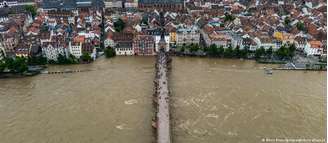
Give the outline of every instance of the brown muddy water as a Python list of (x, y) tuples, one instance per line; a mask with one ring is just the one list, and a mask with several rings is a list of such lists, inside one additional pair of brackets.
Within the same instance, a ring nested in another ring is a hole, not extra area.
[(227, 60), (196, 58), (174, 58), (171, 76), (172, 101), (173, 111), (172, 115), (174, 123), (173, 125), (174, 143), (257, 143), (262, 142), (262, 139), (326, 139), (326, 72), (283, 71), (273, 71), (273, 76), (266, 75), (263, 69), (266, 65), (257, 64), (253, 61)]
[[(273, 76), (266, 75), (262, 68), (265, 66), (248, 61), (198, 58), (173, 58), (173, 67), (170, 73), (171, 105), (173, 143), (260, 143), (262, 138), (310, 138), (320, 139), (325, 138), (326, 114), (326, 72), (280, 71), (274, 71)], [(151, 124), (154, 110), (152, 104), (154, 69), (155, 57), (116, 57), (112, 59), (100, 59), (90, 65), (52, 66), (47, 69), (53, 71), (69, 69), (88, 69), (93, 71), (69, 74), (48, 75), (44, 74), (33, 77), (13, 79), (0, 79), (0, 143), (105, 143), (151, 143), (154, 139)]]

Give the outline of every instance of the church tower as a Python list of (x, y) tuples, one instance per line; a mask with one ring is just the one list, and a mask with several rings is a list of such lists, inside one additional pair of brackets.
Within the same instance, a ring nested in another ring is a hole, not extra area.
[(165, 30), (164, 25), (165, 27), (165, 22), (164, 13), (162, 12), (160, 12), (160, 22), (161, 26), (160, 31), (161, 35), (160, 36), (160, 40), (158, 44), (158, 50), (170, 51), (169, 50), (169, 45), (166, 40), (165, 37)]

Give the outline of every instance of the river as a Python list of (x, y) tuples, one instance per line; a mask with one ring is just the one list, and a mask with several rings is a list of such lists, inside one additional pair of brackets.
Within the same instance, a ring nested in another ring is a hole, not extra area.
[(197, 58), (174, 58), (171, 76), (172, 101), (173, 111), (172, 115), (174, 123), (173, 125), (174, 143), (257, 143), (262, 142), (262, 139), (279, 139), (283, 138), (294, 139), (322, 139), (326, 138), (326, 72), (283, 71), (274, 71), (272, 76), (266, 75), (262, 68), (266, 65), (257, 64), (253, 61), (228, 60), (224, 60)]
[[(230, 60), (199, 58), (181, 58), (175, 57), (170, 75), (172, 122), (173, 143), (214, 143), (218, 142), (235, 143), (251, 143), (260, 142), (262, 138), (325, 138), (326, 114), (326, 72), (276, 71), (270, 76), (265, 74), (262, 68), (266, 65), (261, 65), (251, 61)], [(106, 142), (125, 143), (150, 143), (155, 140), (151, 124), (151, 120), (154, 115), (152, 103), (154, 68), (155, 57), (116, 57), (112, 59), (100, 59), (91, 64), (85, 65), (61, 66), (50, 66), (47, 70), (52, 71), (71, 69), (88, 69), (93, 71), (69, 74), (48, 75), (44, 74), (32, 77), (13, 79), (0, 79), (0, 143), (39, 143), (43, 142), (52, 143), (102, 143)]]
[(151, 101), (153, 90), (154, 67), (155, 57), (117, 57), (109, 60), (105, 59), (100, 59), (93, 63), (88, 65), (60, 66), (52, 66), (47, 70), (52, 71), (71, 69), (90, 69), (94, 71), (80, 73), (56, 75), (39, 75), (31, 78), (15, 79), (0, 79), (0, 142), (3, 143), (100, 143), (108, 142), (123, 143), (150, 143), (153, 139), (151, 123), (153, 112), (153, 106)]

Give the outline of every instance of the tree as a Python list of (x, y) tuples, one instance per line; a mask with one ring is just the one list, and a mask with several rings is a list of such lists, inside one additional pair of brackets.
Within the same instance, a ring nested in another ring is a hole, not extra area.
[(146, 16), (142, 18), (141, 23), (142, 24), (149, 25), (148, 22), (148, 17)]
[(10, 71), (11, 71), (15, 68), (14, 63), (14, 58), (5, 58), (4, 63), (5, 61), (6, 68)]
[(64, 56), (64, 55), (60, 54), (57, 59), (57, 63), (60, 64), (67, 64), (68, 62), (67, 58)]
[(26, 5), (24, 8), (25, 10), (31, 14), (33, 18), (37, 15), (37, 8), (35, 6), (31, 5)]
[(235, 49), (233, 51), (233, 56), (237, 58), (241, 58), (241, 53), (239, 45), (237, 45)]
[(217, 55), (218, 51), (217, 45), (214, 44), (210, 45), (210, 46), (207, 52), (208, 55), (214, 57)]
[(108, 47), (105, 49), (105, 54), (106, 58), (110, 58), (116, 56), (116, 54), (114, 48)]
[(78, 64), (79, 63), (79, 59), (77, 59), (74, 55), (70, 54), (67, 59), (67, 64)]
[[(68, 58), (64, 55), (60, 54), (58, 57), (56, 62), (54, 63), (57, 64), (75, 64), (79, 63), (79, 61), (74, 55), (70, 54), (68, 57)], [(49, 61), (50, 64), (54, 62), (53, 61)]]
[(233, 15), (226, 13), (224, 18), (224, 22), (231, 21), (233, 21), (235, 18)]
[(247, 56), (249, 51), (248, 48), (249, 47), (244, 47), (240, 52), (240, 57), (242, 58), (246, 58), (249, 56)]
[(280, 47), (275, 53), (278, 58), (282, 59), (286, 59), (287, 58), (289, 54), (288, 55), (289, 52), (288, 47), (287, 49), (285, 45), (284, 45)]
[(290, 18), (289, 17), (285, 17), (284, 22), (285, 26), (289, 26), (291, 22)]
[(297, 29), (301, 31), (306, 31), (306, 30), (305, 26), (303, 22), (298, 22), (296, 25)]
[(15, 72), (22, 73), (26, 72), (28, 69), (27, 63), (27, 59), (23, 57), (16, 57), (15, 62), (14, 61), (15, 69), (14, 67)]
[(81, 57), (81, 60), (84, 62), (88, 62), (88, 63), (92, 61), (92, 58), (89, 53), (83, 53)]
[(273, 48), (271, 47), (265, 51), (265, 54), (267, 57), (271, 57), (273, 53)]
[(297, 47), (293, 44), (289, 45), (284, 45), (279, 48), (281, 49), (278, 49), (275, 53), (276, 56), (281, 59), (291, 59), (295, 54), (296, 48)]
[(7, 66), (6, 65), (4, 60), (0, 60), (0, 73), (4, 71)]
[(260, 47), (259, 49), (256, 49), (255, 54), (255, 59), (259, 59), (265, 54), (265, 50), (264, 47)]
[(224, 49), (223, 46), (220, 46), (217, 51), (217, 56), (222, 57), (224, 53)]
[(193, 53), (198, 51), (199, 49), (199, 45), (197, 44), (191, 44), (190, 47), (190, 52), (192, 52)]
[(183, 45), (180, 49), (180, 50), (183, 54), (185, 51), (185, 47)]
[(234, 53), (234, 52), (231, 46), (230, 46), (224, 50), (224, 55), (223, 53), (224, 57), (228, 58), (232, 58)]
[(114, 28), (116, 32), (122, 32), (125, 27), (125, 24), (123, 20), (119, 18), (115, 23), (114, 21)]
[(222, 24), (221, 22), (220, 27), (224, 27), (225, 26), (223, 22)]
[(17, 57), (13, 58), (6, 58), (4, 62), (6, 64), (2, 66), (5, 66), (4, 69), (7, 68), (10, 72), (21, 73), (26, 72), (28, 69), (27, 63), (27, 59), (23, 57)]

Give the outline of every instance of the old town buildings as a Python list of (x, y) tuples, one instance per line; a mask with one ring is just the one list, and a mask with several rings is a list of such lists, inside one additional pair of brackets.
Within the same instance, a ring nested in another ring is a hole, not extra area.
[(147, 35), (139, 35), (134, 39), (133, 46), (133, 50), (135, 55), (154, 55), (156, 54), (155, 47), (155, 41), (153, 36)]
[[(42, 3), (38, 4), (39, 8), (38, 14), (33, 18), (28, 14), (21, 13), (17, 14), (0, 13), (0, 34), (1, 48), (7, 56), (27, 56), (40, 54), (54, 61), (61, 53), (67, 56), (72, 55), (78, 58), (84, 53), (94, 54), (103, 42), (104, 47), (111, 47), (115, 49), (117, 55), (155, 55), (159, 48), (161, 39), (165, 40), (166, 51), (191, 44), (206, 48), (214, 44), (222, 48), (233, 47), (246, 48), (252, 51), (260, 48), (277, 50), (284, 44), (295, 44), (297, 50), (305, 53), (309, 56), (316, 55), (325, 55), (327, 33), (326, 20), (327, 14), (325, 1), (321, 0), (303, 2), (302, 0), (290, 1), (271, 1), (267, 0), (255, 1), (211, 1), (191, 0), (187, 1), (181, 0), (141, 0), (137, 1), (131, 0), (59, 0), (53, 1), (47, 0)], [(125, 24), (121, 32), (116, 30), (115, 24), (120, 18)], [(104, 34), (101, 34), (102, 8), (106, 9), (104, 16)], [(165, 20), (163, 24), (164, 30), (164, 37), (161, 33), (161, 24), (160, 15), (161, 11)], [(105, 8), (115, 8), (114, 12)]]

